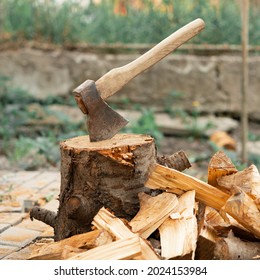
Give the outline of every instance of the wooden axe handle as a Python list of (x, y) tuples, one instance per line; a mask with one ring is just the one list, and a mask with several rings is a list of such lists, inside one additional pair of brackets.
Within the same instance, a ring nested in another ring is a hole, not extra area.
[(198, 18), (184, 26), (172, 34), (156, 45), (150, 50), (135, 60), (128, 64), (124, 66), (112, 69), (98, 80), (96, 82), (96, 87), (101, 97), (105, 99), (111, 96), (121, 89), (125, 85), (131, 80), (138, 75), (147, 69), (161, 60), (184, 43), (192, 38), (196, 35), (205, 27), (205, 23), (202, 19)]

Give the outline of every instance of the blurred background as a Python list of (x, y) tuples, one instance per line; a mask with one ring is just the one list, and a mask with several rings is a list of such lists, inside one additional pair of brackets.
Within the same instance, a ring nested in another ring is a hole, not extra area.
[[(127, 64), (184, 25), (197, 18), (202, 18), (206, 24), (205, 30), (155, 66), (134, 79), (118, 93), (107, 101), (114, 108), (129, 119), (130, 123), (122, 132), (150, 134), (156, 139), (159, 154), (171, 154), (181, 149), (185, 151), (193, 165), (192, 173), (201, 177), (207, 173), (206, 167), (213, 154), (221, 148), (228, 154), (239, 170), (252, 163), (260, 167), (260, 31), (260, 0), (249, 0), (247, 62), (243, 64), (242, 13), (244, 8), (242, 0), (128, 0), (81, 0), (1, 0), (0, 5), (0, 170), (18, 170), (59, 169), (59, 142), (68, 138), (86, 134), (85, 118), (77, 107), (71, 91), (86, 79), (96, 80), (111, 69)], [(242, 93), (244, 67), (248, 67), (247, 110), (248, 130), (241, 125), (243, 107)], [(241, 157), (243, 146), (243, 130), (246, 134), (246, 158)]]

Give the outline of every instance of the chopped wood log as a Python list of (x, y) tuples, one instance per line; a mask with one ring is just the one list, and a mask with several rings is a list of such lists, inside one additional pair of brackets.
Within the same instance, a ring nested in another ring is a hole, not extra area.
[(159, 189), (174, 193), (180, 195), (187, 191), (194, 190), (196, 191), (196, 199), (207, 205), (212, 207), (218, 210), (222, 208), (225, 204), (229, 197), (229, 195), (218, 189), (198, 179), (186, 174), (180, 172), (176, 170), (165, 167), (158, 164), (154, 164), (151, 169), (150, 175), (148, 179), (145, 184), (148, 188), (155, 189)]
[[(131, 230), (129, 225), (124, 221), (121, 219), (116, 217), (110, 212), (103, 207), (99, 210), (98, 214), (94, 217), (93, 224), (93, 225), (99, 229), (104, 229), (117, 239), (124, 239), (129, 238), (135, 235)], [(133, 258), (135, 259), (152, 260), (159, 260), (160, 258), (147, 241), (142, 238), (140, 238), (140, 242), (142, 254), (136, 257)]]
[(255, 203), (259, 211), (260, 211), (260, 198), (258, 198), (254, 200)]
[(103, 207), (102, 207), (94, 218), (92, 223), (95, 227), (99, 229), (103, 229), (107, 231), (116, 239), (123, 239), (131, 237), (134, 235), (127, 223), (122, 219), (118, 218), (113, 214), (109, 211)]
[(214, 256), (215, 243), (218, 236), (217, 235), (214, 229), (210, 227), (207, 223), (206, 218), (207, 208), (213, 209), (213, 208), (206, 206), (203, 203), (199, 203), (197, 219), (198, 221), (198, 238), (197, 245), (195, 253), (195, 259), (202, 260), (212, 260)]
[(175, 169), (179, 171), (182, 171), (191, 167), (191, 163), (189, 161), (187, 156), (185, 152), (181, 150), (169, 156), (165, 155), (158, 157), (157, 158), (158, 163), (164, 166)]
[(226, 150), (231, 150), (235, 151), (236, 149), (236, 142), (227, 132), (223, 131), (215, 131), (210, 137), (210, 141), (211, 141), (217, 145), (218, 147), (228, 149)]
[(78, 254), (87, 251), (84, 249), (80, 249), (67, 245), (65, 245), (61, 255), (61, 260), (65, 260), (74, 256)]
[(146, 239), (167, 219), (174, 210), (178, 204), (178, 200), (176, 195), (169, 193), (164, 192), (154, 197), (148, 195), (144, 193), (139, 193), (140, 205), (140, 209), (136, 215), (129, 223), (133, 232), (138, 234), (142, 237)]
[(67, 249), (69, 248), (70, 252), (74, 252), (80, 250), (84, 249), (84, 251), (90, 249), (106, 244), (111, 243), (113, 240), (111, 236), (107, 231), (103, 230), (95, 230), (90, 232), (76, 235), (66, 239), (56, 242), (45, 244), (39, 248), (38, 248), (37, 244), (34, 249), (31, 253), (31, 255), (29, 259), (33, 260), (56, 260), (63, 259), (64, 255), (64, 249), (67, 245)]
[(82, 253), (80, 253), (68, 259), (71, 260), (129, 260), (139, 255), (141, 255), (141, 250), (140, 239), (138, 235), (136, 235), (129, 238), (118, 240), (106, 245), (100, 246)]
[(231, 193), (232, 192), (232, 188), (238, 187), (248, 194), (254, 199), (260, 198), (260, 175), (258, 170), (256, 166), (252, 165), (247, 168), (234, 174), (233, 174), (219, 178), (217, 180), (218, 185), (226, 189)]
[(213, 208), (206, 206), (205, 209), (205, 219), (204, 217), (205, 222), (209, 228), (213, 229), (215, 233), (219, 236), (221, 236), (226, 237), (232, 228), (231, 224), (225, 220), (223, 218), (218, 211), (217, 211)]
[(227, 201), (223, 208), (222, 209), (222, 214), (225, 213), (229, 214), (232, 217), (240, 224), (244, 227), (249, 231), (255, 235), (255, 237), (260, 238), (260, 212), (253, 200), (252, 198), (240, 189), (237, 189), (237, 192), (232, 195)]
[(220, 238), (217, 240), (214, 254), (214, 258), (220, 260), (252, 260), (257, 258), (257, 257), (260, 253), (260, 242), (253, 242), (243, 241), (240, 239), (234, 236), (231, 231), (227, 238)]
[[(197, 222), (195, 214), (196, 212), (195, 191), (190, 191), (185, 193), (179, 198), (178, 205), (171, 216), (163, 222), (159, 228), (161, 244), (161, 254), (163, 258), (167, 259), (171, 259), (177, 257), (182, 257), (186, 255), (190, 255), (193, 260), (195, 253), (197, 238)], [(173, 215), (177, 213), (179, 214), (179, 216)]]
[(117, 217), (122, 217), (130, 220), (136, 214), (139, 209), (138, 193), (144, 191), (149, 191), (144, 185), (148, 175), (148, 168), (152, 162), (156, 162), (156, 152), (154, 139), (147, 135), (127, 134), (118, 134), (111, 139), (97, 142), (90, 142), (89, 136), (83, 136), (77, 137), (61, 142), (60, 146), (61, 150), (61, 183), (59, 199), (60, 204), (54, 226), (55, 238), (56, 241), (81, 233), (83, 233), (91, 230), (91, 223), (94, 217), (100, 209), (104, 206), (110, 209), (115, 213)]
[(227, 237), (231, 229), (233, 233), (238, 237), (249, 240), (253, 241), (256, 240), (256, 239), (253, 234), (240, 224), (232, 217), (231, 216), (226, 214), (222, 214), (223, 210), (220, 210), (219, 212), (214, 209), (210, 207), (206, 206), (205, 209), (205, 222), (207, 226), (208, 227), (215, 232), (217, 236), (222, 237)]
[(216, 233), (209, 227), (206, 225), (204, 226), (203, 226), (199, 232), (198, 237), (197, 245), (195, 253), (195, 259), (202, 260), (212, 260), (214, 256), (215, 245), (217, 237)]
[(209, 184), (222, 190), (222, 191), (229, 192), (224, 188), (222, 189), (218, 184), (217, 179), (222, 177), (223, 176), (232, 174), (237, 172), (237, 170), (230, 158), (227, 157), (223, 151), (218, 151), (218, 152), (214, 154), (209, 163), (208, 168), (208, 184)]

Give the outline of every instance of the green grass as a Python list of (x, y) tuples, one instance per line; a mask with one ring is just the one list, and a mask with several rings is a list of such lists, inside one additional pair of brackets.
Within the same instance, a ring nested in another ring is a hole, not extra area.
[[(43, 1), (35, 0), (2, 0), (1, 7), (3, 11), (0, 21), (1, 30), (5, 36), (1, 39), (18, 40), (22, 39), (31, 40), (37, 40), (49, 42), (56, 44), (64, 44), (82, 42), (86, 42), (95, 44), (106, 43), (156, 43), (167, 36), (180, 27), (199, 17), (203, 18), (206, 24), (206, 29), (192, 40), (193, 43), (225, 44), (241, 44), (241, 22), (240, 11), (237, 1), (231, 0), (232, 1), (221, 0), (221, 6), (217, 9), (211, 5), (209, 0), (166, 0), (163, 2), (172, 3), (174, 8), (172, 12), (164, 13), (155, 9), (149, 0), (145, 1), (146, 5), (146, 9), (140, 11), (129, 7), (127, 16), (115, 15), (113, 12), (113, 1), (105, 1), (100, 5), (96, 6), (92, 4), (88, 6), (83, 6), (80, 0), (68, 0), (59, 5), (56, 4), (54, 0)], [(252, 45), (260, 45), (260, 33), (256, 31), (260, 29), (259, 8), (251, 6), (249, 29), (249, 40)]]

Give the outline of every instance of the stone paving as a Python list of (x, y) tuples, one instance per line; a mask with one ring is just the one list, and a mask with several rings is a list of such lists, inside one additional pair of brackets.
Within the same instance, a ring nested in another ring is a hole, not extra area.
[(35, 205), (39, 205), (44, 208), (54, 211), (57, 211), (58, 205), (58, 197), (60, 186), (60, 176), (59, 172), (49, 171), (26, 171), (12, 172), (0, 171), (0, 259), (25, 259), (28, 254), (27, 251), (30, 244), (39, 239), (53, 236), (53, 228), (39, 221), (35, 220), (31, 221), (29, 217), (29, 209)]

